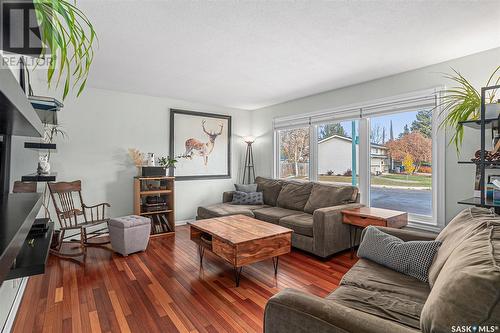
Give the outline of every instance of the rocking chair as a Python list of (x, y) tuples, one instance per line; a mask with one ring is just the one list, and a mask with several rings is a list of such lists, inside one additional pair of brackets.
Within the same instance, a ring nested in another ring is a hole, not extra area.
[[(103, 246), (109, 243), (109, 237), (102, 237), (109, 234), (107, 224), (109, 220), (106, 216), (105, 208), (111, 206), (107, 202), (92, 206), (88, 206), (84, 204), (81, 192), (81, 180), (71, 182), (66, 182), (48, 183), (49, 190), (60, 226), (60, 233), (58, 245), (50, 251), (54, 254), (63, 257), (75, 257), (83, 255), (85, 259), (87, 246)], [(80, 240), (78, 247), (70, 246), (73, 250), (68, 252), (63, 249), (63, 244), (78, 244), (74, 241), (65, 239), (78, 235), (76, 234), (80, 233)], [(71, 235), (65, 235), (66, 231), (76, 231), (77, 233), (71, 232)], [(92, 230), (99, 225), (104, 225), (97, 230)], [(79, 206), (74, 204), (79, 199)]]

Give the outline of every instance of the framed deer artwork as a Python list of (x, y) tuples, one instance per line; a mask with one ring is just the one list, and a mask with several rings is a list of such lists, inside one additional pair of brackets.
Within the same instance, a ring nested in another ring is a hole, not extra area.
[(174, 170), (171, 170), (171, 175), (175, 175), (176, 180), (211, 179), (231, 178), (231, 116), (174, 109), (170, 109), (170, 156), (174, 156), (178, 161)]

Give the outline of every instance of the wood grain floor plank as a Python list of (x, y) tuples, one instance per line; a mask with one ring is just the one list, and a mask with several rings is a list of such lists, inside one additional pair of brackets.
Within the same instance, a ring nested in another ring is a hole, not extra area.
[(332, 291), (339, 283), (341, 278), (358, 259), (351, 259), (348, 251), (338, 254), (328, 260), (321, 260), (304, 252), (295, 250), (281, 257), (278, 274), (275, 278), (271, 261), (258, 262), (243, 269), (240, 287), (235, 287), (232, 267), (212, 254), (206, 252), (202, 268), (200, 268), (197, 247), (189, 238), (188, 227), (177, 227), (175, 237), (158, 237), (151, 240), (147, 251), (124, 257), (99, 248), (89, 248), (85, 265), (50, 256), (45, 274), (30, 278), (13, 327), (13, 332), (172, 332), (262, 332), (264, 307), (268, 299), (284, 288), (295, 288), (323, 297)]

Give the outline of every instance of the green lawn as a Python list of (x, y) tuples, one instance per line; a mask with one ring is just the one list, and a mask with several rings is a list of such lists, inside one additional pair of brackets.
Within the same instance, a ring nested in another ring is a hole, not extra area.
[[(388, 175), (374, 176), (372, 174), (371, 181), (372, 185), (396, 186), (405, 187), (431, 187), (432, 181), (431, 175), (415, 175), (395, 174), (386, 174)], [(323, 181), (351, 183), (351, 176), (334, 176), (320, 175), (318, 180)]]

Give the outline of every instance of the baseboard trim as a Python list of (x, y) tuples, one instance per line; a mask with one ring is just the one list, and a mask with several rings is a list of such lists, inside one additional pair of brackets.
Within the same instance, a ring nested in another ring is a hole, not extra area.
[(12, 331), (13, 326), (19, 307), (24, 294), (24, 293), (29, 277), (21, 278), (21, 282), (18, 290), (14, 299), (14, 301), (8, 315), (4, 326), (2, 330), (2, 333), (7, 333)]

